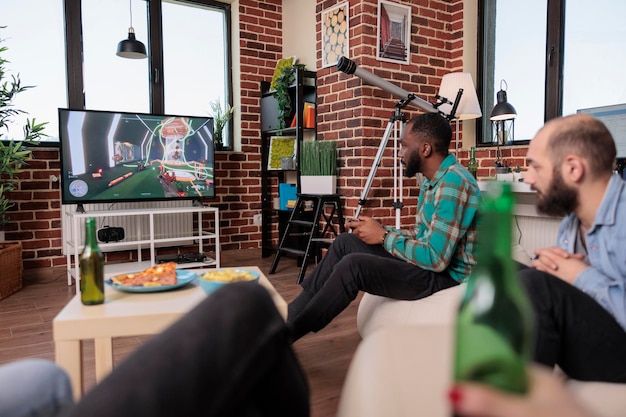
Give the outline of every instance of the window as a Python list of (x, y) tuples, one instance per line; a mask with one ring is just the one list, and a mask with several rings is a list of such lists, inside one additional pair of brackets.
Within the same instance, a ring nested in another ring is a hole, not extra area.
[[(83, 64), (84, 107), (91, 110), (105, 110), (149, 113), (151, 109), (149, 89), (149, 59), (127, 59), (116, 56), (116, 49), (119, 42), (127, 37), (130, 20), (129, 0), (111, 0), (104, 2), (100, 0), (82, 0), (81, 11)], [(147, 3), (140, 1), (131, 1), (132, 9), (132, 23), (137, 39), (148, 47), (148, 38)]]
[(43, 132), (50, 136), (42, 141), (58, 142), (58, 120), (57, 108), (67, 106), (65, 60), (65, 45), (63, 21), (63, 6), (61, 1), (39, 0), (31, 0), (26, 4), (21, 0), (2, 0), (2, 20), (0, 26), (7, 26), (0, 29), (0, 37), (3, 41), (0, 46), (8, 49), (2, 55), (10, 62), (5, 65), (8, 77), (19, 74), (22, 85), (34, 87), (17, 95), (13, 102), (15, 108), (29, 113), (14, 117), (14, 122), (9, 125), (6, 139), (23, 139), (22, 128), (27, 118), (35, 118), (37, 122), (49, 122)]
[[(84, 61), (83, 70), (85, 108), (93, 109), (116, 110), (204, 116), (210, 113), (210, 102), (216, 100), (231, 104), (231, 92), (229, 46), (230, 20), (229, 5), (209, 0), (154, 0), (147, 2), (139, 0), (130, 0), (132, 15), (130, 13), (128, 0), (81, 0)], [(118, 42), (126, 38), (131, 17), (136, 37), (146, 45), (149, 58), (137, 60), (117, 57), (114, 52)], [(228, 126), (224, 136), (226, 145), (231, 148), (232, 127)]]
[(515, 143), (524, 143), (531, 139), (544, 122), (555, 117), (575, 113), (578, 109), (626, 103), (626, 86), (619, 82), (623, 66), (626, 62), (626, 27), (620, 24), (620, 16), (626, 15), (626, 3), (621, 0), (599, 0), (591, 3), (586, 0), (528, 0), (524, 2), (516, 2), (500, 0), (480, 0), (482, 43), (480, 61), (481, 87), (479, 93), (484, 116), (477, 132), (478, 144), (490, 145), (494, 140), (489, 116), (502, 80), (506, 80), (508, 100), (515, 108), (518, 116), (515, 122)]
[[(8, 55), (14, 73), (20, 73), (23, 84), (38, 86), (19, 96), (15, 107), (26, 110), (39, 121), (48, 121), (49, 125), (45, 132), (58, 142), (57, 107), (206, 116), (210, 111), (210, 102), (217, 100), (232, 105), (230, 70), (230, 5), (211, 0), (70, 0), (59, 1), (31, 0), (27, 7), (19, 0), (3, 0), (2, 13), (8, 23), (6, 29), (0, 29), (0, 37), (7, 39)], [(137, 39), (144, 43), (148, 51), (148, 59), (125, 59), (115, 55), (117, 44), (127, 37), (131, 16), (132, 7), (132, 23)], [(228, 125), (224, 136), (226, 147), (232, 147), (232, 124)], [(23, 123), (16, 123), (20, 133)], [(30, 12), (24, 13), (25, 6)]]

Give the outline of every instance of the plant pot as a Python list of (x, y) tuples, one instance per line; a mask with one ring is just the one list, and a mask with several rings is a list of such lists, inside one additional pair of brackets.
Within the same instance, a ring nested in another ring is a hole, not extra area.
[(336, 194), (336, 184), (337, 176), (301, 176), (300, 181), (302, 194), (325, 195)]
[(22, 288), (22, 274), (23, 270), (22, 259), (22, 248), (21, 243), (2, 243), (0, 246), (0, 268), (3, 272), (0, 276), (0, 299), (3, 299), (16, 292)]

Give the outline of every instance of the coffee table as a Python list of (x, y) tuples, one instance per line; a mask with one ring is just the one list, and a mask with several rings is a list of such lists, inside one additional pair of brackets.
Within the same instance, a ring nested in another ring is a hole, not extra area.
[[(106, 286), (104, 304), (93, 306), (82, 306), (79, 293), (69, 302), (53, 320), (53, 339), (55, 343), (55, 360), (68, 374), (72, 383), (75, 399), (82, 395), (82, 363), (81, 340), (94, 340), (96, 381), (100, 382), (111, 370), (113, 366), (112, 337), (151, 335), (159, 333), (202, 301), (207, 297), (195, 281), (180, 288), (169, 291), (148, 293), (137, 293), (121, 292)], [(257, 271), (260, 275), (259, 284), (267, 288), (280, 314), (286, 319), (288, 305), (257, 266), (239, 268)], [(200, 275), (214, 268), (191, 270)]]

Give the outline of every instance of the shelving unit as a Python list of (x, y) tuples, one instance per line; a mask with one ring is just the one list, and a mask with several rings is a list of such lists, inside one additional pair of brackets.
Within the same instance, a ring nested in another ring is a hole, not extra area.
[[(262, 257), (270, 257), (276, 249), (272, 242), (272, 233), (278, 223), (279, 237), (282, 235), (290, 214), (291, 210), (281, 210), (273, 207), (273, 198), (278, 197), (278, 184), (286, 182), (288, 175), (295, 176), (296, 192), (300, 193), (300, 180), (299, 169), (301, 142), (306, 139), (316, 139), (316, 124), (311, 128), (304, 128), (304, 111), (305, 103), (317, 103), (316, 78), (316, 72), (298, 69), (295, 73), (295, 80), (289, 89), (292, 106), (292, 113), (285, 118), (285, 125), (290, 126), (295, 114), (296, 118), (295, 126), (279, 129), (279, 119), (278, 104), (273, 91), (269, 90), (270, 82), (261, 82), (261, 127), (262, 179), (261, 189), (262, 199)], [(279, 170), (268, 170), (270, 144), (272, 136), (296, 137), (295, 165), (293, 169)]]
[[(119, 242), (99, 243), (101, 250), (116, 249), (122, 250), (130, 248), (137, 251), (138, 262), (117, 263), (105, 265), (105, 277), (125, 272), (139, 271), (155, 264), (156, 260), (156, 245), (168, 244), (170, 246), (191, 241), (198, 245), (198, 251), (202, 254), (205, 241), (213, 241), (215, 246), (215, 261), (210, 264), (220, 268), (219, 209), (214, 207), (196, 206), (181, 207), (146, 209), (90, 211), (84, 213), (67, 211), (70, 229), (66, 235), (66, 244), (70, 250), (66, 253), (67, 263), (68, 285), (72, 285), (72, 277), (76, 282), (77, 292), (80, 280), (78, 258), (84, 245), (82, 227), (86, 218), (114, 217), (121, 216), (147, 216), (149, 227), (148, 239), (133, 239), (131, 235)], [(155, 224), (159, 216), (174, 216), (197, 212), (197, 227), (193, 233), (179, 236), (155, 237)], [(213, 217), (214, 230), (203, 230), (203, 213)], [(204, 262), (179, 263), (179, 268), (196, 268), (209, 266)], [(150, 249), (150, 257), (146, 260), (142, 260), (142, 249), (147, 247)], [(141, 230), (137, 230), (136, 236), (142, 236)]]

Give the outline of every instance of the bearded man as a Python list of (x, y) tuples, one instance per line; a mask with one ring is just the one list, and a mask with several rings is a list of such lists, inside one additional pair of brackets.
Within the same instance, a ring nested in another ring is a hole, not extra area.
[(548, 366), (558, 365), (570, 378), (591, 381), (626, 382), (626, 251), (626, 183), (613, 171), (616, 155), (615, 143), (608, 129), (599, 121), (588, 115), (578, 114), (549, 121), (530, 143), (527, 158), (529, 168), (525, 180), (537, 194), (537, 210), (550, 215), (566, 216), (559, 227), (557, 246), (538, 250), (531, 269), (523, 269), (520, 274), (535, 310), (537, 326), (537, 337), (534, 357), (536, 361)]
[(407, 178), (422, 173), (426, 179), (421, 185), (418, 202), (416, 223), (412, 230), (401, 230), (382, 225), (371, 217), (362, 216), (345, 224), (353, 233), (343, 233), (337, 237), (320, 263), (302, 283), (303, 290), (289, 306), (288, 321), (294, 341), (308, 333), (322, 329), (354, 300), (360, 291), (401, 300), (413, 300), (426, 297), (438, 291), (457, 285), (466, 278), (475, 262), (476, 225), (480, 191), (474, 178), (448, 151), (452, 136), (450, 123), (437, 113), (427, 113), (411, 119), (403, 129), (401, 154)]

